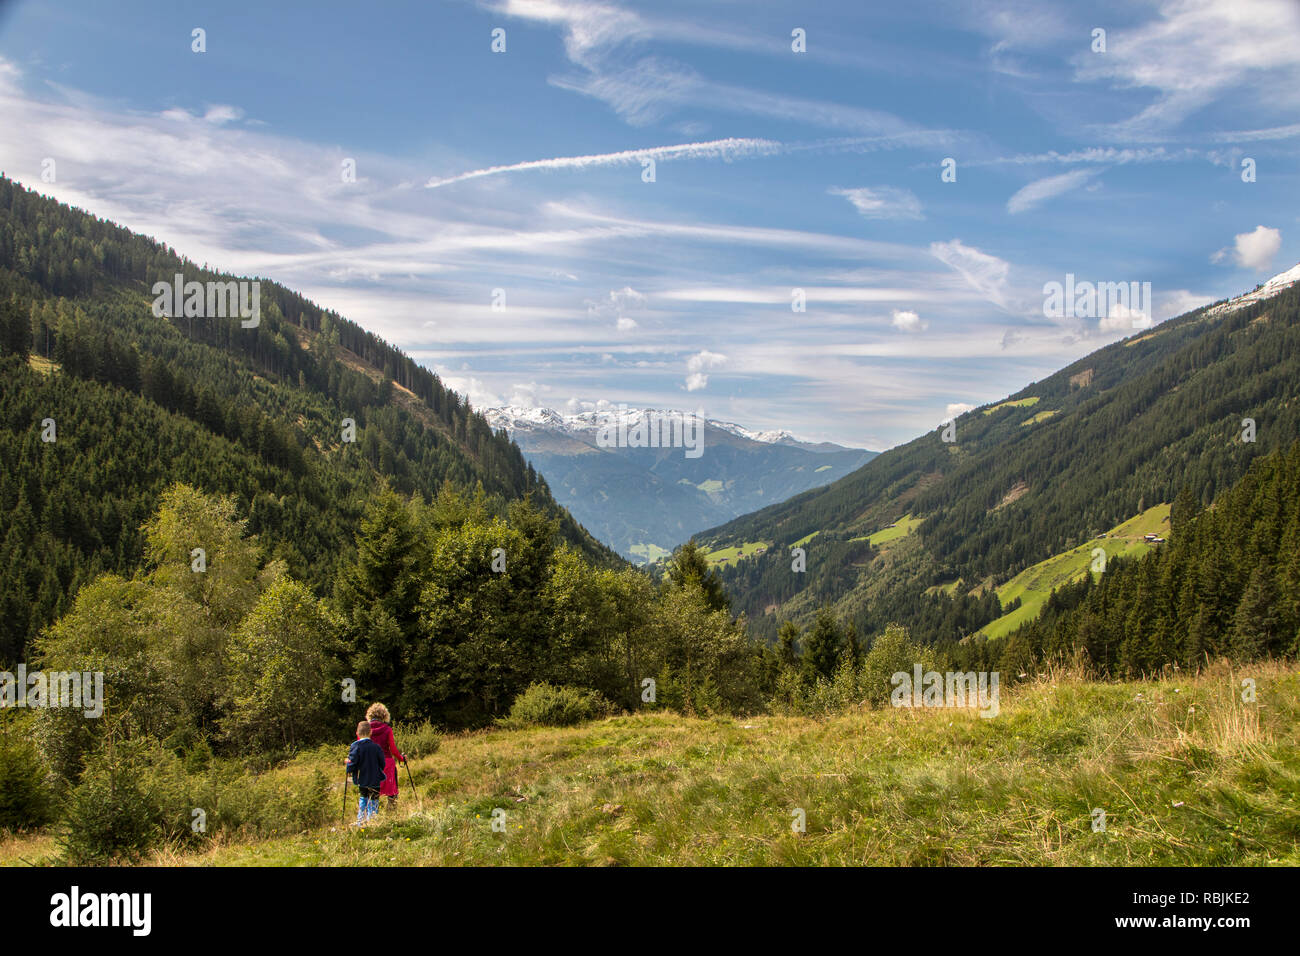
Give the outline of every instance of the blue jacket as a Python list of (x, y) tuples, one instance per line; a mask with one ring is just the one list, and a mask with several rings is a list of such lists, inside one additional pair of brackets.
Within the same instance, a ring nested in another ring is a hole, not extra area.
[(348, 769), (354, 784), (362, 788), (378, 789), (386, 778), (384, 771), (385, 756), (381, 747), (369, 738), (361, 738), (351, 744), (348, 757)]

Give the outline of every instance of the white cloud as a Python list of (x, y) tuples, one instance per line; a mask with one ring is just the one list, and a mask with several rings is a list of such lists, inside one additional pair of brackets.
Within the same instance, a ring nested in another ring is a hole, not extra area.
[(0, 90), (11, 92), (17, 91), (22, 73), (19, 67), (10, 60), (0, 56)]
[(1006, 205), (1007, 212), (1014, 215), (1029, 210), (1047, 200), (1077, 188), (1098, 174), (1099, 170), (1093, 169), (1078, 169), (1059, 175), (1043, 178), (1030, 183), (1015, 193), (1008, 201)]
[(237, 107), (228, 105), (214, 105), (209, 108), (203, 117), (205, 121), (216, 125), (220, 125), (241, 119), (244, 115), (243, 111)]
[(1151, 316), (1140, 310), (1130, 308), (1122, 303), (1116, 303), (1106, 316), (1101, 317), (1099, 321), (1099, 331), (1106, 333), (1122, 331), (1127, 332), (1149, 328), (1152, 323)]
[(947, 422), (965, 413), (972, 411), (977, 406), (967, 403), (949, 403), (946, 407), (944, 422)]
[(1216, 301), (1216, 297), (1207, 295), (1197, 294), (1185, 289), (1179, 289), (1164, 293), (1159, 299), (1154, 308), (1157, 320), (1162, 321), (1168, 318), (1179, 316)]
[(619, 332), (628, 332), (638, 327), (637, 321), (623, 313), (644, 308), (646, 303), (646, 296), (629, 286), (609, 291), (607, 297), (601, 300), (587, 300), (586, 304), (588, 315), (597, 318), (615, 318), (615, 329)]
[(486, 383), (475, 377), (464, 377), (447, 374), (446, 370), (441, 368), (434, 368), (446, 386), (465, 397), (473, 407), (478, 409), (495, 407), (499, 407), (505, 404), (499, 395), (491, 390)]
[(704, 371), (720, 367), (727, 362), (727, 356), (707, 350), (703, 350), (689, 357), (687, 361), (688, 375), (686, 379), (686, 391), (696, 391), (708, 386), (708, 376)]
[(1273, 258), (1280, 249), (1282, 240), (1280, 230), (1259, 225), (1251, 232), (1235, 235), (1233, 247), (1218, 250), (1210, 259), (1215, 263), (1221, 263), (1230, 257), (1239, 266), (1257, 271), (1263, 271), (1269, 268)]
[(863, 217), (869, 219), (922, 219), (921, 202), (910, 190), (886, 186), (880, 187), (832, 188), (827, 191), (831, 194), (845, 197)]
[(546, 387), (535, 382), (515, 383), (508, 402), (509, 405), (528, 408), (544, 407), (544, 403), (539, 400), (536, 394), (540, 391), (548, 391)]
[(918, 332), (925, 331), (928, 325), (915, 311), (907, 310), (894, 310), (892, 314), (892, 326), (904, 332)]
[(610, 300), (616, 308), (620, 310), (643, 305), (646, 300), (646, 296), (629, 286), (626, 286), (619, 290), (611, 290), (609, 294)]

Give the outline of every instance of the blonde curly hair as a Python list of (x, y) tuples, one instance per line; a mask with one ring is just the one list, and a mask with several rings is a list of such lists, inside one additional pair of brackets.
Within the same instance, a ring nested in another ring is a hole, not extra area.
[(390, 716), (389, 712), (384, 704), (377, 702), (370, 705), (366, 712), (366, 718), (370, 721), (381, 721), (385, 723), (390, 722)]

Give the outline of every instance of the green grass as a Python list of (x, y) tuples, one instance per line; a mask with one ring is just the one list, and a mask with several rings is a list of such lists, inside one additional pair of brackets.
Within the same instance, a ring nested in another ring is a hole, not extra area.
[(1039, 412), (1030, 418), (1021, 422), (1022, 427), (1034, 424), (1047, 419), (1057, 414), (1059, 409), (1048, 409)]
[(60, 365), (40, 355), (28, 354), (28, 363), (31, 368), (38, 372), (48, 376), (53, 372), (60, 369)]
[(663, 558), (671, 556), (671, 551), (652, 543), (639, 543), (634, 545), (629, 549), (631, 553), (639, 557), (643, 557), (648, 563), (653, 563)]
[(815, 473), (819, 473), (823, 471), (831, 469), (833, 467), (830, 465), (824, 465), (814, 469)]
[(1040, 399), (1036, 396), (1032, 396), (1023, 399), (1011, 401), (1010, 400), (988, 408), (983, 411), (983, 415), (989, 415), (1001, 409), (1011, 407), (1028, 407), (1037, 403)]
[[(305, 832), (154, 853), (148, 863), (163, 865), (367, 866), (442, 865), (1045, 865), (1154, 866), (1300, 865), (1300, 674), (1295, 665), (1259, 664), (1235, 672), (1220, 664), (1196, 679), (1102, 684), (1059, 673), (1013, 689), (1002, 688), (999, 715), (988, 720), (965, 710), (866, 709), (824, 720), (775, 716), (701, 719), (660, 712), (623, 716), (566, 729), (495, 730), (447, 736), (437, 754), (411, 762), (419, 800), (404, 785), (398, 808), (361, 833), (338, 822)], [(0, 842), (0, 864), (21, 865), (56, 862), (53, 840), (38, 832)], [(299, 758), (300, 772), (337, 769), (324, 751)], [(1237, 695), (1244, 675), (1258, 681), (1258, 705), (1245, 705)], [(806, 812), (806, 833), (790, 828), (796, 807)], [(490, 828), (494, 808), (506, 811), (504, 833)], [(1095, 807), (1106, 812), (1105, 832), (1091, 829)], [(341, 780), (332, 794), (341, 814)]]
[(771, 548), (771, 542), (747, 542), (740, 546), (734, 546), (718, 549), (707, 553), (705, 557), (710, 565), (718, 564), (724, 557), (734, 564), (743, 550), (745, 558), (752, 556), (758, 547)]
[(873, 547), (879, 546), (909, 535), (924, 519), (914, 517), (909, 513), (896, 521), (893, 527), (884, 528), (866, 537)]
[(820, 533), (820, 530), (813, 532), (794, 542), (791, 547), (798, 547), (810, 541)]
[(698, 489), (706, 493), (714, 493), (722, 490), (725, 484), (720, 480), (714, 479), (710, 479), (695, 485)]
[(955, 595), (962, 582), (960, 578), (959, 579), (943, 584), (930, 587), (925, 590), (926, 595), (944, 594), (950, 596)]
[(1155, 532), (1165, 536), (1168, 531), (1169, 504), (1159, 504), (1113, 528), (1103, 537), (1095, 538), (1073, 549), (1053, 556), (1026, 569), (997, 589), (998, 598), (1005, 605), (1018, 597), (1022, 602), (1020, 607), (985, 626), (980, 632), (992, 639), (1005, 636), (1024, 624), (1036, 618), (1052, 590), (1079, 579), (1090, 570), (1094, 548), (1103, 547), (1109, 560), (1119, 556), (1128, 557), (1145, 553), (1155, 546), (1143, 542), (1143, 534)]

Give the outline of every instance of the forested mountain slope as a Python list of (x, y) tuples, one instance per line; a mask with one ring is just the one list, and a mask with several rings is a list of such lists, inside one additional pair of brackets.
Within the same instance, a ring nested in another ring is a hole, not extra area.
[[(599, 561), (618, 561), (563, 510), (514, 444), (428, 371), (373, 334), (272, 281), (260, 280), (260, 317), (256, 328), (243, 328), (238, 318), (162, 318), (154, 316), (152, 286), (182, 273), (187, 281), (228, 281), (234, 278), (196, 265), (159, 243), (44, 197), (0, 175), (0, 565), (0, 660), (16, 660), (33, 634), (66, 609), (81, 584), (103, 571), (131, 572), (142, 560), (141, 524), (155, 511), (162, 488), (181, 480), (212, 494), (232, 494), (270, 555), (285, 560), (292, 575), (322, 594), (348, 551), (368, 495), (383, 481), (402, 494), (432, 497), (446, 481), (469, 488), (481, 483), (495, 510), (525, 496), (560, 521), (560, 536)], [(355, 441), (344, 441), (345, 418), (355, 421)]]
[[(987, 590), (1042, 559), (1069, 549), (1160, 502), (1172, 502), (1183, 489), (1201, 506), (1242, 478), (1253, 459), (1288, 446), (1300, 433), (1300, 285), (1275, 283), (1231, 303), (1199, 309), (1106, 347), (997, 403), (959, 416), (954, 443), (944, 442), (938, 429), (883, 454), (843, 480), (725, 524), (698, 536), (710, 548), (757, 540), (776, 545), (721, 572), (737, 608), (748, 611), (758, 632), (771, 636), (781, 618), (809, 621), (818, 607), (828, 604), (866, 633), (878, 632), (891, 620), (911, 626), (916, 637), (930, 642), (961, 638), (998, 615)], [(907, 514), (922, 520), (912, 533), (874, 544), (869, 538)], [(807, 571), (793, 572), (790, 546), (805, 540)], [(1247, 436), (1243, 419), (1254, 420), (1254, 436)]]
[(1287, 450), (1256, 461), (1243, 479), (1203, 511), (1190, 492), (1181, 493), (1171, 512), (1172, 531), (1169, 541), (1138, 561), (1131, 561), (1054, 592), (1041, 616), (1007, 637), (1001, 659), (1031, 667), (1040, 660), (1078, 655), (1100, 670), (1124, 674), (1150, 673), (1172, 661), (1192, 670), (1222, 656), (1242, 661), (1300, 653), (1300, 441)]

